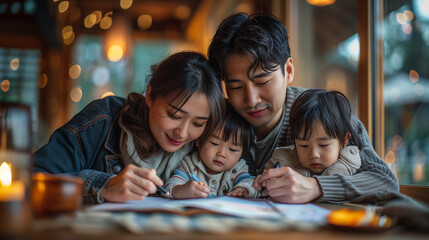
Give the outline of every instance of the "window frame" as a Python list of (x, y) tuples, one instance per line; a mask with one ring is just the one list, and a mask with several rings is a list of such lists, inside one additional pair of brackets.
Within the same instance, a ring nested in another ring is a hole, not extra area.
[[(377, 34), (378, 28), (382, 29), (383, 19), (384, 1), (377, 1), (368, 0), (364, 1), (358, 1), (358, 33), (360, 37), (360, 55), (358, 71), (358, 94), (359, 98), (358, 111), (358, 116), (367, 129), (369, 136), (378, 155), (384, 160), (385, 154), (385, 142), (384, 138), (385, 132), (385, 126), (384, 103), (383, 97), (384, 75), (383, 63), (384, 59), (384, 40), (382, 34)], [(429, 186), (417, 185), (400, 185), (400, 192), (404, 194), (427, 203), (429, 203)]]

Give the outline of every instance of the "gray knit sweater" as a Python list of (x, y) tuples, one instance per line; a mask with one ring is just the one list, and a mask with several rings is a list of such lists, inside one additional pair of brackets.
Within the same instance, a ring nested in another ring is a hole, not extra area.
[[(372, 194), (381, 191), (388, 191), (399, 192), (399, 184), (397, 179), (389, 167), (377, 154), (373, 148), (366, 130), (362, 122), (353, 115), (353, 119), (358, 122), (360, 137), (363, 143), (363, 147), (360, 153), (361, 161), (361, 165), (354, 175), (350, 176), (342, 176), (338, 175), (332, 176), (313, 176), (317, 179), (322, 190), (322, 196), (315, 201), (320, 202), (337, 202), (352, 201), (364, 195)], [(272, 151), (277, 147), (281, 147), (288, 146), (293, 144), (290, 133), (289, 122), (289, 115), (291, 106), (294, 100), (306, 89), (297, 87), (288, 87), (284, 108), (284, 113), (282, 119), (282, 127), (278, 137), (272, 141)], [(246, 155), (245, 157), (250, 169), (249, 171), (254, 174), (258, 173), (269, 159), (270, 155), (266, 156), (264, 161), (258, 164), (252, 159), (251, 155)]]

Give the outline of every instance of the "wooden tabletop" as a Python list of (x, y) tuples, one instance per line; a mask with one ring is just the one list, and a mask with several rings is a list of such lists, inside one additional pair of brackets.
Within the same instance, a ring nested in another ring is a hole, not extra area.
[[(410, 231), (406, 230), (399, 226), (396, 226), (387, 230), (372, 232), (347, 231), (335, 229), (329, 226), (321, 227), (314, 231), (300, 231), (288, 229), (280, 231), (258, 231), (250, 229), (237, 230), (230, 232), (219, 234), (212, 233), (192, 232), (158, 233), (144, 233), (138, 234), (129, 232), (119, 227), (114, 227), (107, 229), (105, 227), (100, 229), (79, 230), (73, 229), (72, 225), (73, 217), (67, 216), (53, 217), (33, 220), (32, 227), (29, 232), (6, 237), (12, 237), (16, 239), (33, 239), (35, 240), (48, 239), (75, 240), (73, 239), (86, 240), (106, 240), (110, 239), (131, 240), (156, 240), (169, 239), (204, 240), (237, 239), (250, 240), (254, 239), (271, 240), (280, 240), (291, 239), (295, 240), (306, 239), (314, 240), (359, 239), (429, 239), (429, 234)], [(320, 204), (316, 204), (329, 209), (337, 209), (345, 205)]]
[(180, 232), (172, 234), (158, 233), (133, 234), (124, 230), (96, 231), (89, 233), (79, 233), (69, 229), (59, 229), (47, 231), (40, 231), (32, 233), (29, 239), (60, 239), (65, 240), (69, 239), (90, 240), (102, 239), (103, 240), (111, 239), (130, 240), (150, 240), (173, 239), (202, 240), (237, 239), (250, 240), (254, 239), (271, 240), (283, 240), (288, 239), (299, 240), (318, 239), (316, 240), (357, 239), (375, 239), (379, 240), (388, 239), (428, 239), (429, 235), (421, 233), (405, 231), (399, 228), (395, 228), (381, 232), (348, 232), (331, 229), (328, 227), (312, 232), (304, 232), (289, 230), (274, 232), (264, 232), (248, 230), (243, 230), (220, 234), (207, 233), (187, 232)]

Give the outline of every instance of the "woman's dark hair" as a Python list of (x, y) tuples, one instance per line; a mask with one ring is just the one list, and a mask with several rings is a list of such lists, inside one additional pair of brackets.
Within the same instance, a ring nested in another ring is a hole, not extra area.
[[(239, 114), (236, 112), (228, 100), (226, 100), (226, 108), (221, 121), (219, 123), (214, 130), (216, 134), (217, 133), (222, 133), (220, 137), (223, 141), (227, 142), (231, 138), (234, 145), (241, 143), (243, 150), (242, 155), (248, 152), (250, 148), (250, 143), (254, 135), (252, 126)], [(213, 133), (209, 134), (205, 138), (201, 137), (199, 141), (201, 147)]]
[(357, 146), (360, 150), (362, 147), (362, 141), (359, 136), (358, 131), (358, 126), (356, 120), (352, 117), (352, 113), (350, 105), (345, 95), (338, 91), (328, 91), (321, 89), (310, 89), (302, 93), (294, 102), (291, 107), (289, 119), (290, 119), (291, 139), (296, 139), (303, 130), (303, 139), (308, 139), (313, 132), (314, 124), (318, 121), (320, 121), (329, 137), (338, 139), (343, 146), (346, 135), (350, 132), (350, 143)]
[[(207, 59), (203, 54), (195, 52), (180, 52), (170, 56), (154, 67), (152, 73), (148, 78), (150, 87), (151, 85), (150, 97), (152, 101), (172, 94), (176, 94), (169, 103), (179, 109), (181, 109), (195, 92), (198, 91), (206, 95), (210, 106), (211, 113), (202, 136), (209, 134), (220, 120), (224, 109), (224, 100), (220, 82), (217, 78), (213, 70), (209, 65)], [(121, 122), (132, 134), (137, 152), (141, 158), (146, 158), (150, 156), (161, 148), (154, 138), (150, 130), (149, 123), (149, 109), (142, 94), (134, 93), (129, 93), (127, 103), (121, 113)], [(121, 146), (125, 144), (122, 138)]]
[(244, 13), (238, 13), (226, 18), (219, 26), (214, 36), (208, 49), (208, 55), (211, 66), (218, 72), (220, 80), (225, 78), (224, 73), (223, 64), (227, 55), (231, 54), (248, 55), (253, 62), (248, 71), (249, 78), (253, 79), (254, 72), (259, 65), (264, 71), (271, 72), (276, 70), (280, 67), (284, 76), (284, 66), (287, 60), (291, 56), (290, 51), (287, 31), (284, 25), (274, 15), (260, 14), (256, 14), (248, 15)]

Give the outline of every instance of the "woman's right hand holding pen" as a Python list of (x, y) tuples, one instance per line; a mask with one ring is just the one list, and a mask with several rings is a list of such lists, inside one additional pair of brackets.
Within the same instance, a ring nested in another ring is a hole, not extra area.
[(107, 201), (114, 202), (123, 202), (131, 200), (143, 200), (147, 195), (155, 193), (157, 189), (156, 186), (162, 186), (163, 182), (157, 175), (155, 169), (148, 169), (134, 165), (135, 164), (130, 164), (125, 167), (119, 174), (110, 178), (105, 185), (99, 194)]
[(177, 185), (173, 188), (172, 192), (172, 196), (176, 199), (180, 199), (199, 198), (207, 198), (210, 194), (210, 189), (206, 183), (200, 182), (199, 183), (191, 179), (182, 185)]

